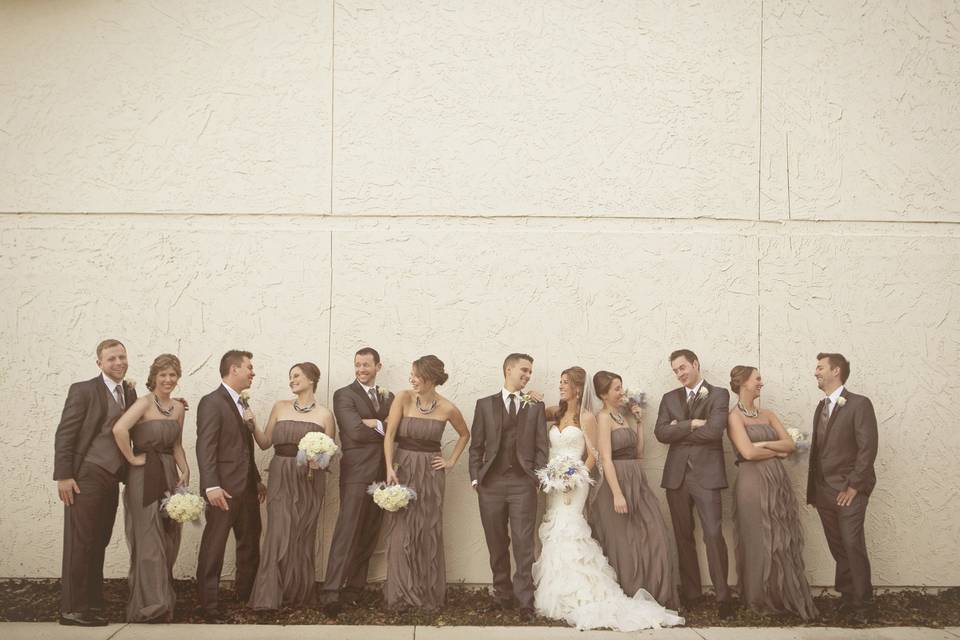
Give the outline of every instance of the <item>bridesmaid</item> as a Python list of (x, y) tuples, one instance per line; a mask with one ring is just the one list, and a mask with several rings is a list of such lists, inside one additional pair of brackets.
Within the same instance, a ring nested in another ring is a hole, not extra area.
[(675, 606), (674, 583), (667, 530), (656, 495), (651, 491), (640, 462), (643, 449), (642, 427), (640, 423), (642, 408), (635, 403), (629, 403), (630, 415), (623, 413), (624, 398), (622, 380), (618, 374), (600, 370), (593, 377), (594, 389), (603, 406), (597, 417), (597, 439), (603, 475), (603, 480), (591, 509), (591, 521), (595, 535), (610, 563), (616, 571), (621, 588), (628, 596), (633, 596), (641, 589), (645, 590), (659, 603), (669, 609)]
[[(307, 466), (297, 466), (296, 457), (300, 440), (307, 432), (322, 431), (334, 439), (335, 423), (331, 411), (317, 403), (315, 393), (320, 376), (319, 368), (311, 362), (294, 364), (289, 371), (289, 387), (296, 397), (292, 400), (280, 400), (275, 403), (265, 429), (261, 431), (254, 426), (254, 437), (262, 450), (274, 446), (274, 456), (269, 466), (266, 504), (267, 514), (267, 527), (261, 550), (259, 567), (248, 604), (252, 609), (267, 610), (278, 609), (282, 606), (300, 606), (312, 603), (315, 583), (315, 551), (317, 530), (324, 497), (326, 472), (315, 472), (309, 479)], [(248, 408), (244, 418), (252, 422), (252, 415)]]
[[(388, 607), (433, 610), (440, 608), (445, 602), (446, 580), (442, 525), (442, 510), (445, 485), (445, 472), (456, 464), (469, 439), (469, 431), (459, 409), (435, 390), (448, 379), (443, 362), (433, 355), (426, 355), (413, 362), (409, 379), (412, 389), (401, 391), (393, 403), (388, 418), (384, 444), (387, 482), (404, 484), (417, 492), (417, 499), (400, 511), (385, 514), (387, 573), (383, 591)], [(451, 423), (459, 436), (449, 460), (441, 456), (441, 439), (447, 422)]]
[(730, 389), (739, 396), (737, 404), (729, 414), (728, 435), (735, 448), (739, 470), (734, 491), (735, 524), (737, 533), (736, 555), (742, 602), (761, 614), (791, 612), (807, 621), (818, 616), (806, 578), (802, 552), (803, 543), (798, 503), (789, 478), (780, 460), (795, 451), (795, 444), (773, 411), (757, 409), (755, 404), (763, 384), (757, 367), (737, 366), (730, 371)]
[(140, 398), (118, 420), (112, 429), (119, 448), (130, 464), (124, 495), (125, 527), (130, 556), (129, 585), (130, 594), (125, 618), (129, 622), (172, 622), (176, 598), (173, 583), (172, 571), (180, 545), (181, 525), (161, 515), (159, 503), (165, 495), (189, 484), (189, 470), (181, 439), (185, 405), (170, 398), (181, 376), (181, 363), (174, 354), (162, 354), (152, 362), (145, 387), (151, 392)]

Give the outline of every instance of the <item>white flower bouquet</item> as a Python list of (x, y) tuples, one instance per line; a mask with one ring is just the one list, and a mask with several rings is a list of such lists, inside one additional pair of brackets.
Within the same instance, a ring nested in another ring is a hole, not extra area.
[(409, 503), (417, 498), (416, 492), (412, 489), (401, 484), (389, 485), (384, 482), (375, 482), (368, 487), (367, 493), (371, 495), (375, 504), (386, 511), (395, 512), (408, 506)]
[(625, 389), (624, 394), (627, 404), (636, 404), (641, 407), (644, 407), (646, 402), (645, 397), (646, 395), (644, 391), (634, 391), (630, 389)]
[(172, 520), (181, 524), (187, 522), (198, 521), (206, 506), (204, 500), (199, 496), (190, 492), (187, 488), (181, 487), (173, 494), (169, 494), (161, 500), (160, 505), (161, 513)]
[(807, 434), (794, 427), (791, 427), (786, 429), (787, 434), (792, 438), (796, 447), (796, 452), (800, 453), (809, 451), (811, 444), (810, 440)]
[(327, 469), (334, 454), (338, 451), (338, 447), (332, 438), (325, 433), (317, 431), (312, 431), (304, 435), (298, 443), (298, 451), (296, 459), (298, 465), (308, 467), (308, 478), (312, 478), (314, 469)]
[(594, 484), (586, 467), (581, 460), (561, 454), (550, 459), (545, 467), (536, 471), (542, 490), (546, 493), (556, 492), (565, 493), (583, 485)]

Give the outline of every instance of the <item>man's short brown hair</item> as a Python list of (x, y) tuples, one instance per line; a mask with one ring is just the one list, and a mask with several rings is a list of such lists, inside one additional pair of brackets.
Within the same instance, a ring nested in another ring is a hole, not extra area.
[(672, 363), (676, 359), (682, 357), (686, 359), (690, 364), (699, 363), (699, 360), (697, 356), (692, 350), (686, 349), (679, 349), (672, 352), (669, 357), (669, 363)]
[(232, 366), (241, 366), (245, 357), (246, 358), (252, 359), (253, 355), (252, 352), (240, 350), (230, 350), (223, 355), (220, 362), (219, 369), (221, 378), (226, 377), (229, 373)]
[(832, 369), (839, 368), (840, 372), (841, 383), (845, 384), (850, 374), (850, 363), (841, 353), (826, 353), (822, 352), (817, 355), (817, 360), (828, 359), (830, 368)]
[(520, 360), (527, 360), (532, 364), (534, 361), (533, 357), (527, 354), (523, 353), (512, 353), (506, 357), (503, 363), (503, 372), (505, 376), (506, 374), (507, 368), (516, 362)]
[(116, 346), (120, 346), (125, 348), (125, 345), (121, 341), (114, 339), (105, 339), (98, 344), (96, 348), (96, 352), (98, 360), (100, 358), (103, 350)]

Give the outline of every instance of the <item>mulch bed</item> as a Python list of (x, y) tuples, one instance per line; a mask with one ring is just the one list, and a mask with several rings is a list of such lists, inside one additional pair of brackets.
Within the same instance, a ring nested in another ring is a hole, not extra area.
[[(222, 587), (221, 607), (225, 624), (273, 624), (288, 625), (311, 624), (468, 626), (566, 626), (547, 618), (525, 619), (516, 611), (495, 610), (493, 598), (483, 589), (452, 586), (448, 589), (446, 606), (438, 612), (406, 611), (389, 611), (384, 608), (378, 588), (369, 588), (356, 606), (348, 607), (335, 619), (328, 618), (316, 607), (288, 608), (273, 612), (255, 612), (236, 601), (233, 591)], [(869, 626), (914, 626), (929, 627), (960, 626), (960, 586), (934, 594), (919, 590), (909, 590), (877, 595), (877, 620)], [(59, 580), (0, 580), (0, 621), (56, 621), (60, 594)], [(764, 627), (805, 626), (801, 620), (792, 616), (762, 616), (741, 608), (737, 615), (728, 620), (720, 620), (710, 598), (698, 605), (682, 612), (690, 627), (735, 626)], [(176, 586), (178, 601), (174, 623), (204, 623), (197, 609), (196, 587), (194, 581), (178, 580)], [(128, 588), (126, 579), (110, 579), (105, 583), (106, 615), (111, 622), (123, 621)], [(837, 598), (822, 594), (814, 600), (822, 615), (821, 620), (808, 626), (858, 627), (836, 613)]]

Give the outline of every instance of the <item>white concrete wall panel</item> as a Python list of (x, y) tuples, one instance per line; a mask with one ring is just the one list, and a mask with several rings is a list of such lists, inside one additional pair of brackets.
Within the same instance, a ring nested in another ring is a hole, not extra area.
[(0, 212), (297, 212), (328, 213), (330, 200), (330, 65), (332, 32), (331, 1), (302, 0), (238, 3), (226, 0), (199, 3), (182, 0), (166, 2), (96, 0), (92, 2), (3, 2), (0, 10)]
[(334, 210), (339, 213), (415, 214), (419, 213), (667, 216), (675, 217), (756, 215), (757, 201), (760, 17), (759, 1), (733, 0), (718, 4), (672, 2), (516, 2), (501, 0), (456, 6), (443, 2), (373, 2), (350, 0), (337, 3), (335, 51)]
[(854, 2), (768, 0), (763, 3), (763, 75), (761, 205), (764, 218), (927, 221), (960, 221), (960, 61), (960, 8), (953, 0)]

